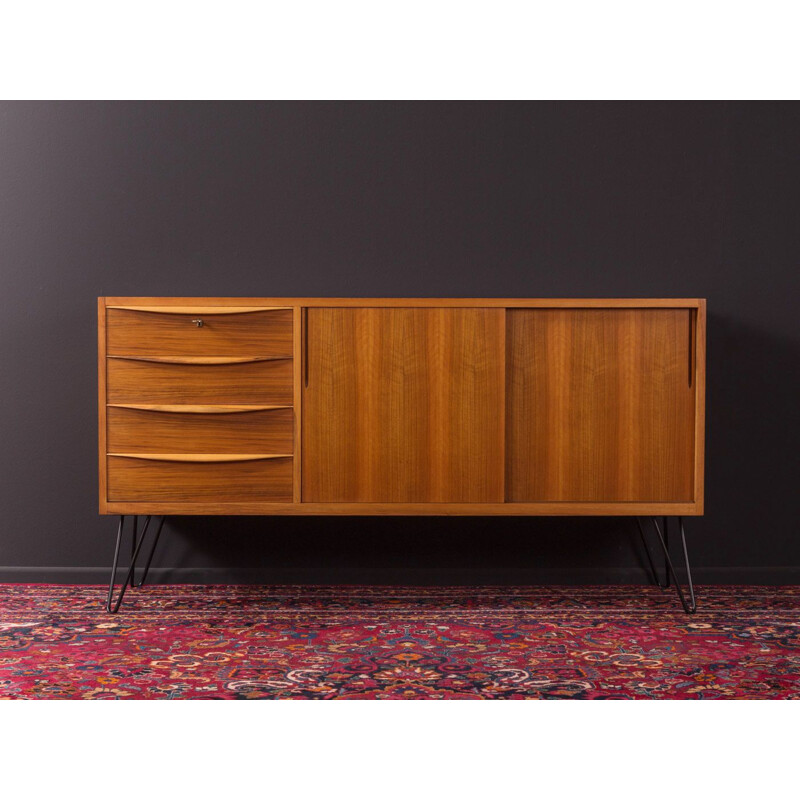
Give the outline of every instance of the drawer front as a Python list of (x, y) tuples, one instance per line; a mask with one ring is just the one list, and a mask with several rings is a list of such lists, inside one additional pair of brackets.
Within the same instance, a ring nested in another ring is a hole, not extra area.
[(181, 407), (162, 406), (149, 409), (123, 408), (110, 406), (107, 411), (107, 445), (109, 453), (190, 453), (291, 454), (293, 450), (293, 408), (283, 408), (245, 411), (225, 406), (186, 406), (191, 410), (178, 412), (168, 409)]
[(293, 461), (290, 457), (243, 461), (191, 462), (109, 456), (107, 460), (108, 476), (108, 501), (151, 502), (164, 501), (187, 502), (226, 502), (251, 501), (292, 502)]
[(293, 361), (289, 359), (257, 361), (242, 363), (203, 364), (170, 363), (122, 358), (108, 358), (107, 363), (107, 403), (138, 404), (243, 404), (288, 405), (293, 404)]
[[(107, 313), (107, 355), (145, 355), (197, 357), (202, 356), (261, 356), (292, 357), (293, 309), (282, 309), (236, 313), (203, 313), (202, 308), (190, 313), (168, 313), (115, 308), (108, 308)], [(202, 320), (199, 327), (195, 320)]]

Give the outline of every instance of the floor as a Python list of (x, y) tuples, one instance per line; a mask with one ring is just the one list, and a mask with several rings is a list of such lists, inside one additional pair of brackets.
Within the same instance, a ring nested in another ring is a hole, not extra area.
[(153, 586), (129, 592), (118, 616), (104, 612), (105, 587), (31, 584), (0, 584), (0, 698), (173, 699), (594, 699), (678, 698), (689, 699), (800, 699), (800, 587), (699, 586), (697, 615), (684, 615), (673, 592), (638, 586), (568, 587), (473, 587)]

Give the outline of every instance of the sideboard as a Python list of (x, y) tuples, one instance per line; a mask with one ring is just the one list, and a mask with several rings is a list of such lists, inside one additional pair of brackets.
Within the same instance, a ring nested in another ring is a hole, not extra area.
[(703, 514), (705, 351), (706, 304), (703, 299), (523, 299), (209, 298), (107, 297), (98, 299), (99, 497), (101, 514), (134, 515), (134, 553), (144, 539), (135, 537), (137, 516), (178, 514), (323, 515), (624, 515), (652, 517), (670, 559), (657, 518), (682, 517)]

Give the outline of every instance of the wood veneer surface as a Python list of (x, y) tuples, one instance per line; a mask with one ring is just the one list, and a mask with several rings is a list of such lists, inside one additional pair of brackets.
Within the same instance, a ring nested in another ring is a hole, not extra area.
[(167, 501), (207, 503), (217, 501), (235, 502), (242, 501), (259, 501), (292, 502), (292, 457), (247, 461), (197, 463), (177, 461), (147, 460), (108, 455), (108, 501), (159, 502)]
[(293, 449), (293, 411), (291, 407), (280, 409), (234, 413), (181, 413), (112, 407), (107, 410), (108, 452), (173, 453), (291, 453)]
[(695, 382), (690, 383), (692, 342), (691, 311), (684, 309), (539, 309), (508, 311), (507, 478), (506, 499), (511, 502), (685, 502), (694, 499)]
[(372, 309), (309, 309), (307, 313), (307, 382), (303, 397), (303, 502), (498, 502), (503, 500), (504, 406), (504, 311), (492, 309)]
[(274, 404), (291, 405), (293, 401), (293, 368), (291, 359), (233, 364), (202, 365), (161, 363), (109, 357), (107, 368), (107, 395), (109, 403), (146, 404)]
[(174, 356), (279, 356), (292, 357), (292, 323), (293, 313), (291, 308), (248, 313), (196, 315), (204, 323), (199, 328), (193, 321), (191, 314), (166, 313), (115, 308), (107, 308), (107, 343), (109, 355)]

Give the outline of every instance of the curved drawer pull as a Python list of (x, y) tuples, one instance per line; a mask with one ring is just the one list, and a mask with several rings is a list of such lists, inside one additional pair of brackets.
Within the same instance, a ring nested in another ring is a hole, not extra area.
[(158, 363), (200, 365), (218, 365), (273, 361), (292, 360), (292, 356), (245, 357), (212, 356), (135, 356), (110, 355), (108, 358)]
[(292, 454), (164, 454), (142, 453), (108, 453), (107, 456), (154, 461), (205, 463), (238, 462), (257, 461), (274, 459), (293, 458)]
[(218, 315), (229, 314), (241, 314), (262, 312), (291, 310), (291, 307), (226, 306), (134, 306), (108, 305), (108, 309), (164, 314)]
[(231, 414), (261, 411), (268, 411), (284, 409), (291, 409), (292, 405), (200, 405), (178, 404), (169, 405), (159, 404), (122, 404), (110, 403), (107, 407), (157, 412), (199, 414)]

